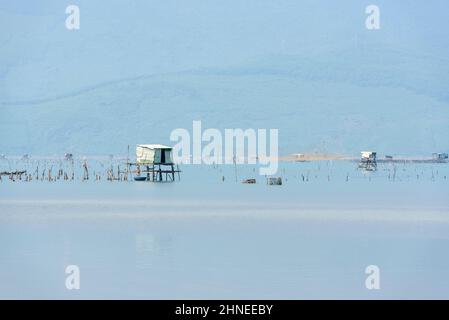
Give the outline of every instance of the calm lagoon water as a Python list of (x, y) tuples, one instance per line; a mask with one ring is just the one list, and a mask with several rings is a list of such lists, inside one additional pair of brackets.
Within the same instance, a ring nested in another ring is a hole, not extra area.
[[(281, 186), (268, 186), (251, 166), (200, 167), (184, 166), (180, 182), (172, 183), (56, 181), (11, 182), (4, 179), (0, 184), (0, 298), (85, 298), (190, 299), (203, 298), (216, 299), (239, 298), (262, 299), (345, 298), (449, 298), (449, 168), (448, 164), (418, 165), (381, 165), (376, 173), (365, 173), (357, 170), (354, 163), (315, 162), (311, 163), (284, 163), (278, 172), (285, 183)], [(78, 265), (81, 272), (81, 290), (67, 290), (65, 286), (65, 266)], [(376, 264), (380, 269), (381, 290), (367, 290), (365, 286), (365, 267)], [(257, 177), (256, 185), (241, 184), (240, 179)]]

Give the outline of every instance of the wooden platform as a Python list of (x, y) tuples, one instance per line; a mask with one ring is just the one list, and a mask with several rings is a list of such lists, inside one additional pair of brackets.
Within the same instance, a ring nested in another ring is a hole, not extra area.
[[(128, 167), (137, 167), (137, 169), (128, 171), (131, 173), (139, 175), (133, 178), (136, 181), (140, 181), (161, 182), (165, 181), (167, 182), (171, 182), (175, 181), (175, 174), (178, 173), (178, 180), (180, 180), (180, 174), (181, 170), (175, 168), (175, 163), (164, 163), (148, 165), (146, 164), (132, 163), (128, 163)], [(144, 168), (143, 170), (140, 170), (140, 166)], [(165, 168), (169, 166), (169, 169)]]

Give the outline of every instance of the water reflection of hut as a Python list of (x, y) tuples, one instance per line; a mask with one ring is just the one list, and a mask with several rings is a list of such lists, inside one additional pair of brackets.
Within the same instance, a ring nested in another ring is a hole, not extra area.
[[(136, 146), (136, 163), (130, 163), (130, 165), (137, 166), (137, 170), (133, 171), (139, 175), (134, 178), (137, 181), (175, 181), (175, 173), (178, 173), (178, 179), (180, 170), (175, 169), (172, 157), (172, 147), (166, 146), (159, 144), (142, 144)], [(142, 166), (145, 170), (140, 170)]]

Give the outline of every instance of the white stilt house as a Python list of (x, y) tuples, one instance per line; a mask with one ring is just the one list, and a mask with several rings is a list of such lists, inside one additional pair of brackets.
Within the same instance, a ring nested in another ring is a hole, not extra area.
[(361, 161), (365, 161), (367, 162), (371, 161), (372, 162), (376, 161), (376, 157), (377, 153), (372, 151), (362, 151), (361, 154)]
[(376, 171), (377, 169), (377, 161), (376, 159), (377, 153), (373, 151), (362, 151), (361, 154), (361, 159), (358, 167), (367, 171)]
[(447, 153), (433, 153), (432, 156), (433, 159), (437, 161), (443, 161), (448, 159), (449, 157)]
[(172, 147), (170, 147), (158, 144), (143, 144), (141, 145), (137, 145), (136, 150), (136, 155), (137, 163), (143, 165), (153, 165), (158, 164), (168, 165), (173, 164), (171, 152), (172, 152)]
[[(133, 178), (137, 181), (175, 181), (175, 173), (178, 173), (178, 179), (180, 170), (174, 168), (174, 165), (172, 157), (172, 147), (159, 144), (140, 144), (136, 146), (136, 163), (131, 165), (137, 166), (137, 170), (133, 172), (138, 174)], [(140, 170), (142, 166), (145, 170)]]

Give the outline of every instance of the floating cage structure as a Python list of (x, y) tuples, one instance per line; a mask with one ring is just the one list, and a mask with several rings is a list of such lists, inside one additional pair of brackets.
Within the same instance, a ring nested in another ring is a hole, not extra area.
[(282, 185), (282, 178), (280, 177), (268, 177), (267, 180), (267, 184), (270, 185)]

